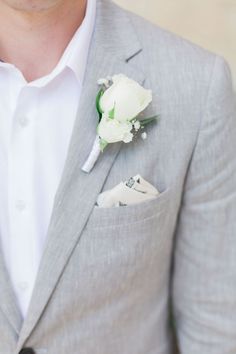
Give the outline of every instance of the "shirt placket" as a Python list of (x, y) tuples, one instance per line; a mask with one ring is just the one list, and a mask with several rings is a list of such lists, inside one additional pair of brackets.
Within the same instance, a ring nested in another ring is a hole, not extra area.
[(33, 221), (33, 181), (34, 151), (34, 139), (35, 93), (30, 87), (24, 86), (19, 94), (15, 111), (13, 116), (10, 142), (9, 147), (8, 181), (9, 210), (11, 254), (11, 266), (10, 270), (13, 286), (22, 309), (26, 308), (28, 302), (32, 292), (33, 282), (36, 272), (36, 241), (34, 236)]

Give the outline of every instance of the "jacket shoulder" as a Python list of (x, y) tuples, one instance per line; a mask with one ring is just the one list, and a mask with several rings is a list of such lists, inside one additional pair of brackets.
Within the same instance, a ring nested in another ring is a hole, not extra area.
[(166, 53), (172, 54), (172, 56), (184, 54), (200, 62), (203, 61), (211, 61), (209, 62), (215, 61), (216, 55), (208, 50), (170, 31), (150, 22), (147, 20), (133, 13), (127, 11), (127, 15), (132, 23), (139, 38), (143, 46), (150, 50), (151, 47), (153, 53), (162, 51)]
[(179, 94), (194, 96), (197, 94), (205, 100), (214, 75), (214, 83), (225, 81), (232, 91), (232, 76), (228, 65), (223, 58), (180, 36), (160, 27), (133, 13), (122, 8), (115, 4), (110, 2), (113, 13), (118, 18), (126, 17), (133, 28), (142, 49), (142, 55), (136, 57), (136, 63), (140, 70), (144, 71), (146, 75), (155, 87), (156, 83), (161, 83), (161, 87), (166, 89), (167, 95), (174, 87)]
[(127, 16), (133, 27), (143, 49), (149, 53), (149, 57), (161, 59), (162, 57), (169, 60), (169, 62), (178, 60), (179, 64), (181, 64), (181, 60), (185, 61), (188, 60), (192, 62), (192, 65), (196, 65), (208, 64), (212, 67), (216, 59), (217, 55), (186, 39), (170, 31), (150, 22), (142, 17), (129, 11), (124, 9), (113, 3), (116, 13), (118, 14)]

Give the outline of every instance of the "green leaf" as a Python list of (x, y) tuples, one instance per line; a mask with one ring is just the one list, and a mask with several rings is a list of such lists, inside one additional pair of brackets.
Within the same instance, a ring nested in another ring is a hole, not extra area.
[(99, 115), (99, 123), (102, 117), (103, 112), (100, 106), (100, 100), (103, 94), (104, 94), (104, 90), (102, 88), (98, 93), (96, 97), (96, 108)]
[(108, 142), (101, 138), (100, 139), (99, 144), (100, 142), (100, 148), (102, 152), (103, 152), (106, 147), (107, 147), (108, 143)]
[(151, 123), (156, 122), (159, 118), (159, 116), (152, 116), (154, 117), (150, 117), (145, 119), (140, 120), (140, 123), (142, 127), (143, 127)]
[(115, 105), (114, 107), (109, 113), (109, 117), (110, 119), (114, 119), (115, 115)]

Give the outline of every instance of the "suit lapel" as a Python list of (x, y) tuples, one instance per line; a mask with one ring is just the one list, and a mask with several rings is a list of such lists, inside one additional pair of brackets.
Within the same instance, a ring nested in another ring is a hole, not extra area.
[[(88, 60), (87, 70), (85, 77), (79, 109), (72, 136), (63, 175), (55, 198), (53, 211), (49, 228), (45, 247), (28, 313), (21, 332), (17, 348), (20, 349), (36, 325), (46, 306), (66, 265), (73, 250), (78, 243), (82, 232), (102, 187), (120, 149), (121, 144), (112, 144), (105, 151), (89, 174), (82, 172), (81, 168), (89, 153), (96, 135), (97, 115), (94, 102), (98, 89), (97, 82), (99, 78), (114, 74), (123, 73), (142, 83), (144, 78), (140, 70), (134, 69), (128, 59), (141, 51), (140, 45), (126, 15), (117, 8), (112, 3), (100, 0), (97, 5), (97, 18)], [(126, 44), (129, 37), (129, 45)]]

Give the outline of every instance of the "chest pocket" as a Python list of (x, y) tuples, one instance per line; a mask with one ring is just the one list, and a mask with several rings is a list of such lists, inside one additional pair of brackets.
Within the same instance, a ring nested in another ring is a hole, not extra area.
[(102, 263), (104, 266), (125, 265), (146, 264), (159, 253), (167, 236), (168, 224), (170, 216), (168, 211), (171, 200), (171, 194), (170, 190), (166, 190), (155, 199), (135, 205), (110, 208), (103, 208), (95, 207), (90, 217), (84, 232), (84, 240), (93, 256), (91, 262), (95, 261), (97, 265)]
[(110, 228), (128, 227), (132, 225), (132, 224), (146, 222), (150, 221), (151, 219), (159, 216), (165, 212), (165, 208), (170, 198), (170, 189), (167, 189), (158, 196), (157, 198), (137, 204), (128, 206), (117, 207), (107, 208), (100, 208), (95, 206), (88, 221), (87, 228), (99, 230), (99, 229)]

